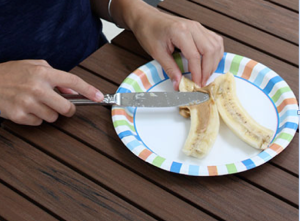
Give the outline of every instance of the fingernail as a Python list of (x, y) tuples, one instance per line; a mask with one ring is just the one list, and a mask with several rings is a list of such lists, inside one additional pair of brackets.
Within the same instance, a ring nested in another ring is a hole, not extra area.
[(96, 97), (97, 101), (102, 101), (104, 99), (104, 95), (99, 91), (97, 92), (96, 93)]

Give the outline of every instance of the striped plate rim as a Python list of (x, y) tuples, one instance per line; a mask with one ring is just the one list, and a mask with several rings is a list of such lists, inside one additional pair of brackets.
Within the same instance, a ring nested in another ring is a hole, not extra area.
[[(196, 176), (213, 176), (231, 174), (249, 170), (265, 163), (283, 151), (289, 144), (293, 138), (298, 127), (298, 117), (297, 113), (298, 107), (297, 101), (294, 94), (288, 85), (279, 75), (269, 68), (262, 64), (246, 57), (230, 53), (225, 52), (215, 72), (222, 74), (230, 72), (236, 76), (244, 79), (259, 87), (272, 100), (276, 107), (279, 118), (279, 122), (276, 135), (272, 143), (268, 148), (257, 155), (245, 160), (223, 165), (203, 166), (189, 164), (177, 162), (160, 156), (148, 149), (143, 143), (141, 139), (136, 133), (134, 123), (134, 113), (136, 108), (125, 107), (127, 108), (115, 107), (112, 108), (112, 119), (115, 130), (121, 140), (130, 151), (143, 160), (155, 166), (168, 171), (181, 174)], [(118, 93), (141, 92), (147, 91), (164, 80), (169, 78), (157, 61), (154, 60), (142, 66), (137, 69), (126, 78), (117, 90)], [(173, 54), (173, 56), (182, 73), (188, 73), (188, 62), (181, 53)]]

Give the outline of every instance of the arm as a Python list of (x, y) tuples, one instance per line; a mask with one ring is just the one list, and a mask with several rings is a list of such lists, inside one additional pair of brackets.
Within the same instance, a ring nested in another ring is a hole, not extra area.
[[(112, 0), (110, 9), (114, 22), (120, 26), (133, 31), (138, 41), (149, 54), (160, 63), (172, 81), (175, 89), (178, 90), (179, 84), (181, 77), (181, 73), (172, 56), (175, 47), (179, 48), (188, 61), (189, 70), (192, 74), (193, 81), (199, 85), (204, 86), (210, 76), (216, 69), (220, 60), (223, 56), (224, 48), (222, 38), (213, 32), (203, 27), (200, 23), (186, 19), (166, 14), (149, 5), (141, 0)], [(91, 0), (93, 10), (102, 18), (110, 20), (108, 13), (108, 0)]]

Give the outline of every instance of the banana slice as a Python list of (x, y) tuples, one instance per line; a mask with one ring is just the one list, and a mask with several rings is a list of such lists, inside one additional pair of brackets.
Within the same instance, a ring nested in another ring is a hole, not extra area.
[(238, 137), (247, 143), (251, 146), (258, 149), (266, 149), (271, 141), (274, 133), (273, 131), (269, 129), (264, 127), (255, 121), (247, 112), (242, 106), (239, 101), (238, 97), (236, 95), (236, 89), (235, 80), (233, 74), (229, 73), (222, 75), (215, 79), (214, 84), (215, 84), (214, 91), (214, 95), (219, 113), (226, 124)]
[(203, 92), (210, 93), (210, 100), (198, 105), (188, 106), (184, 107), (180, 107), (179, 113), (186, 118), (191, 117), (191, 124), (189, 134), (187, 138), (184, 146), (183, 151), (186, 155), (201, 158), (207, 155), (209, 151), (213, 145), (216, 139), (219, 132), (219, 127), (220, 123), (219, 120), (219, 116), (216, 104), (211, 93), (214, 88), (214, 83), (204, 88), (201, 88), (189, 79), (182, 77), (182, 79), (179, 86), (179, 90), (182, 92), (202, 91)]

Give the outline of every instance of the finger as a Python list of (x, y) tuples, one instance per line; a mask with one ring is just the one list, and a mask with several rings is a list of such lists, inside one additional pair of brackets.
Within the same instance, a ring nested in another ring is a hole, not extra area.
[(40, 102), (44, 104), (50, 108), (58, 113), (67, 117), (71, 117), (75, 113), (76, 109), (74, 105), (69, 101), (54, 91), (51, 90), (50, 92), (43, 94), (45, 95), (40, 97)]
[(97, 89), (83, 80), (79, 77), (73, 74), (54, 69), (53, 70), (51, 74), (51, 78), (49, 80), (52, 87), (62, 87), (69, 88), (81, 94), (91, 100), (98, 102), (102, 101), (104, 98), (103, 94)]
[(200, 53), (191, 34), (189, 34), (184, 37), (185, 38), (181, 38), (180, 37), (179, 42), (174, 42), (181, 50), (183, 54), (188, 61), (188, 68), (192, 75), (192, 79), (196, 84), (200, 85), (201, 83), (202, 76), (201, 65), (201, 58)]
[(35, 115), (37, 117), (46, 121), (50, 123), (52, 123), (56, 121), (58, 117), (58, 113), (56, 112), (52, 109), (45, 105), (41, 103), (34, 102), (32, 105), (32, 110), (31, 114)]
[(15, 115), (8, 118), (12, 120), (12, 121), (18, 124), (33, 126), (37, 126), (42, 124), (43, 120), (34, 115), (29, 113), (29, 114), (22, 112), (18, 112), (17, 115)]
[(60, 93), (65, 94), (79, 94), (77, 92), (69, 88), (57, 87), (56, 87), (59, 91)]
[(181, 78), (182, 73), (181, 72), (172, 55), (170, 54), (166, 51), (160, 50), (157, 54), (159, 55), (157, 57), (153, 56), (155, 60), (157, 60), (161, 65), (164, 70), (169, 77), (172, 82), (173, 86), (174, 89), (177, 90), (179, 89), (179, 85)]

